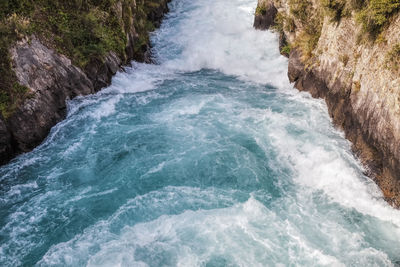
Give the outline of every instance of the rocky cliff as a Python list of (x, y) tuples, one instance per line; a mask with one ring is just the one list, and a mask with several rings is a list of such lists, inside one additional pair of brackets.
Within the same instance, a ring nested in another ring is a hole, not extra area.
[(396, 0), (373, 0), (367, 1), (351, 0), (259, 0), (254, 27), (261, 29), (274, 28), (280, 35), (280, 45), (282, 53), (289, 56), (289, 65), (288, 76), (298, 89), (308, 91), (315, 97), (324, 98), (334, 123), (344, 131), (348, 139), (352, 142), (354, 151), (366, 166), (369, 174), (381, 188), (387, 200), (395, 206), (400, 207), (400, 27), (400, 2)]
[(73, 1), (51, 1), (41, 0), (36, 2), (19, 0), (0, 4), (0, 11), (9, 13), (1, 14), (0, 31), (0, 56), (3, 56), (0, 63), (0, 163), (5, 163), (20, 153), (29, 151), (41, 143), (54, 125), (66, 116), (66, 101), (80, 95), (91, 94), (110, 84), (112, 76), (119, 70), (122, 65), (127, 64), (133, 59), (150, 63), (149, 39), (148, 32), (159, 26), (164, 14), (168, 9), (166, 0)]

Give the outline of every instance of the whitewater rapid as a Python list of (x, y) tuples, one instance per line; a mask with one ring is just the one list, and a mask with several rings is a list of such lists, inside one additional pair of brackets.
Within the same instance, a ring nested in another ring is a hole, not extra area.
[(251, 27), (257, 0), (171, 0), (170, 11), (159, 30), (152, 34), (154, 65), (134, 63), (114, 77), (112, 85), (94, 95), (77, 98), (69, 102), (67, 118), (54, 127), (45, 142), (32, 152), (20, 156), (0, 169), (0, 266), (323, 266), (395, 266), (400, 264), (400, 213), (385, 202), (379, 188), (366, 176), (360, 163), (351, 152), (350, 144), (332, 124), (324, 102), (294, 89), (287, 79), (287, 59), (279, 54), (276, 33), (256, 31)]

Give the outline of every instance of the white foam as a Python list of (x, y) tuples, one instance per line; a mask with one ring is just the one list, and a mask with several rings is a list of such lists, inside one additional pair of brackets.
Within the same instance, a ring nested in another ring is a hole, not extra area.
[(185, 98), (170, 102), (167, 107), (163, 109), (161, 113), (154, 114), (152, 117), (156, 121), (168, 122), (172, 124), (177, 120), (183, 119), (182, 117), (194, 115), (198, 115), (207, 103), (215, 101), (215, 96), (200, 96), (195, 99), (189, 99)]
[[(314, 190), (322, 190), (335, 201), (347, 207), (355, 208), (360, 212), (373, 216), (385, 221), (391, 222), (397, 226), (396, 234), (400, 236), (400, 211), (392, 208), (383, 200), (382, 194), (374, 182), (363, 175), (361, 165), (350, 152), (350, 144), (342, 138), (343, 134), (334, 129), (332, 125), (325, 125), (329, 120), (325, 105), (322, 110), (310, 107), (310, 119), (306, 120), (295, 118), (285, 116), (285, 115), (268, 111), (274, 130), (269, 133), (269, 137), (273, 141), (273, 145), (280, 151), (281, 159), (294, 169), (295, 175), (295, 181)], [(290, 125), (296, 125), (301, 129), (305, 129), (308, 136), (299, 137), (288, 132), (287, 127)], [(307, 98), (302, 99), (300, 94), (295, 99), (305, 105), (314, 105), (316, 101), (311, 101)], [(317, 126), (325, 124), (323, 128)]]
[(23, 258), (28, 254), (37, 246), (43, 245), (43, 240), (39, 239), (35, 239), (40, 230), (37, 226), (41, 222), (48, 216), (48, 207), (41, 205), (42, 201), (60, 194), (60, 192), (50, 191), (42, 195), (38, 195), (34, 200), (34, 203), (25, 203), (21, 205), (12, 213), (8, 216), (6, 224), (0, 229), (0, 233), (4, 236), (8, 236), (9, 240), (1, 244), (0, 251), (8, 252), (5, 254), (0, 254), (0, 258), (3, 258), (2, 262), (4, 262), (11, 266), (17, 266), (22, 265)]
[(160, 171), (164, 168), (165, 164), (165, 162), (161, 162), (163, 163), (158, 164), (156, 167), (152, 168), (148, 171), (148, 174), (156, 173)]
[(80, 140), (74, 143), (70, 146), (63, 152), (63, 156), (67, 157), (68, 156), (72, 154), (80, 148), (82, 144), (82, 140)]
[[(109, 253), (114, 257), (106, 257), (100, 261), (93, 258), (93, 251), (98, 251), (98, 247), (106, 247), (109, 243), (123, 241), (119, 235), (112, 233), (111, 228), (113, 224), (118, 224), (130, 214), (134, 214), (135, 210), (140, 209), (151, 209), (155, 212), (162, 211), (167, 207), (178, 205), (183, 205), (186, 203), (200, 203), (207, 204), (215, 202), (224, 202), (234, 203), (230, 196), (231, 192), (219, 191), (213, 188), (205, 190), (189, 187), (175, 187), (169, 186), (160, 191), (150, 192), (130, 200), (111, 216), (107, 220), (101, 221), (90, 227), (83, 232), (67, 242), (57, 244), (50, 248), (38, 265), (42, 266), (62, 264), (73, 265), (81, 265), (85, 262), (89, 261), (96, 265), (109, 264), (109, 260), (113, 260), (113, 266), (118, 265), (120, 260), (127, 259), (124, 256), (126, 251), (121, 250), (121, 248), (114, 252)], [(141, 236), (142, 240), (129, 240), (130, 244), (136, 246), (146, 241), (151, 242), (151, 235), (142, 234)], [(129, 262), (140, 264), (132, 259)], [(100, 251), (97, 255), (102, 255)], [(84, 194), (88, 193), (85, 190)]]
[(20, 184), (13, 186), (9, 189), (5, 195), (5, 196), (0, 198), (1, 202), (16, 202), (22, 198), (26, 195), (35, 191), (38, 187), (38, 185), (36, 181), (35, 181), (24, 184)]
[(101, 118), (109, 116), (115, 113), (115, 109), (116, 105), (120, 100), (123, 97), (119, 95), (116, 96), (100, 104), (100, 106), (96, 108), (95, 112), (91, 113), (91, 116), (96, 119), (101, 119)]
[[(205, 0), (194, 4), (186, 1), (184, 5), (196, 5), (196, 7), (180, 15), (186, 17), (176, 28), (176, 33), (173, 28), (168, 31), (159, 31), (160, 36), (171, 35), (172, 30), (173, 44), (181, 48), (183, 52), (178, 58), (164, 60), (161, 65), (175, 70), (188, 71), (197, 71), (204, 68), (209, 69), (215, 69), (229, 75), (233, 75), (245, 80), (260, 83), (268, 83), (280, 87), (290, 86), (286, 77), (287, 67), (287, 59), (280, 55), (277, 45), (277, 34), (266, 31), (257, 31), (252, 28), (253, 17), (256, 1), (247, 0), (243, 1)], [(170, 49), (168, 45), (165, 50)]]
[(125, 67), (125, 71), (118, 72), (113, 78), (111, 86), (102, 90), (99, 94), (120, 93), (137, 93), (149, 91), (155, 89), (158, 84), (166, 80), (171, 79), (176, 76), (173, 70), (167, 69), (159, 65), (132, 62), (132, 67)]
[(74, 197), (65, 202), (65, 205), (67, 205), (73, 202), (79, 201), (83, 199), (87, 199), (95, 197), (104, 196), (112, 193), (118, 190), (117, 188), (114, 188), (107, 190), (95, 193), (87, 194), (89, 193), (93, 190), (92, 189), (90, 186), (83, 189), (83, 190)]
[[(300, 229), (287, 220), (283, 221), (276, 213), (266, 208), (262, 203), (251, 197), (247, 202), (223, 209), (209, 210), (186, 211), (178, 215), (164, 215), (155, 220), (124, 227), (122, 231), (117, 235), (110, 232), (110, 221), (103, 221), (87, 230), (72, 241), (54, 246), (43, 258), (39, 265), (57, 264), (77, 264), (77, 259), (87, 259), (80, 263), (89, 266), (124, 266), (130, 263), (134, 265), (144, 266), (163, 263), (168, 265), (183, 266), (202, 266), (216, 256), (223, 255), (224, 259), (229, 260), (239, 266), (263, 266), (276, 263), (287, 265), (302, 265), (345, 266), (340, 260), (319, 248), (316, 248), (311, 239), (302, 233)], [(338, 240), (333, 249), (346, 249), (348, 253), (342, 253), (346, 262), (351, 262), (362, 247), (362, 241), (334, 222), (320, 222), (322, 228), (326, 223), (331, 225), (322, 232)], [(391, 265), (387, 255), (373, 248), (364, 249), (366, 258), (376, 261)], [(158, 256), (151, 260), (152, 255)]]

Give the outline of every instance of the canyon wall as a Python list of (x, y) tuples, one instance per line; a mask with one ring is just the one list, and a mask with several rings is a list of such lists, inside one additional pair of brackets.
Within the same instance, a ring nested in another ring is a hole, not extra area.
[[(2, 106), (0, 117), (0, 164), (4, 164), (18, 154), (32, 150), (44, 140), (52, 127), (66, 117), (66, 101), (75, 97), (94, 93), (110, 84), (112, 76), (124, 65), (128, 64), (132, 59), (150, 63), (150, 56), (149, 31), (159, 27), (164, 14), (168, 11), (167, 0), (137, 0), (120, 0), (107, 7), (94, 4), (83, 7), (81, 13), (97, 24), (93, 36), (82, 35), (93, 40), (83, 40), (77, 49), (73, 46), (69, 49), (63, 46), (64, 42), (71, 42), (75, 44), (79, 35), (69, 36), (72, 26), (75, 6), (70, 7), (66, 2), (60, 4), (59, 8), (51, 11), (57, 27), (64, 22), (66, 30), (60, 33), (60, 29), (44, 29), (38, 24), (47, 22), (40, 20), (44, 12), (39, 8), (46, 7), (47, 1), (33, 7), (39, 11), (30, 11), (29, 15), (18, 9), (21, 15), (12, 14), (5, 17), (0, 25), (7, 30), (6, 34), (12, 36), (7, 40), (3, 39), (2, 48), (7, 50), (7, 60), (1, 62), (0, 74), (3, 79), (0, 84), (0, 99)], [(35, 26), (21, 32), (20, 28), (28, 23)], [(92, 13), (103, 17), (93, 17)], [(121, 49), (113, 44), (121, 44)], [(59, 22), (60, 17), (64, 16), (63, 21)], [(90, 52), (80, 54), (86, 49)], [(104, 21), (104, 26), (97, 23)], [(116, 25), (110, 26), (110, 21)], [(18, 90), (24, 92), (18, 95)], [(14, 31), (18, 34), (14, 37)]]
[(352, 0), (259, 0), (254, 26), (258, 29), (266, 29), (271, 28), (280, 34), (280, 45), (281, 53), (289, 57), (288, 77), (297, 89), (310, 92), (314, 97), (324, 98), (334, 123), (345, 132), (346, 136), (353, 144), (353, 150), (365, 165), (369, 176), (373, 178), (382, 190), (387, 201), (395, 206), (400, 207), (400, 72), (399, 68), (400, 58), (400, 27), (399, 2), (387, 0), (383, 5), (376, 5), (377, 1), (371, 1), (367, 4), (362, 1)]

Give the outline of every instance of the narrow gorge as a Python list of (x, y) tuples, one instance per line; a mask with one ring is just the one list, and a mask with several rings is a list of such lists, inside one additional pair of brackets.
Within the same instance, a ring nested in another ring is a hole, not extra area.
[[(0, 168), (0, 266), (208, 266), (398, 266), (400, 262), (400, 210), (396, 208), (395, 187), (383, 192), (372, 178), (374, 174), (395, 173), (395, 143), (389, 140), (394, 109), (387, 95), (376, 98), (382, 88), (369, 89), (368, 83), (383, 84), (384, 76), (394, 84), (397, 80), (372, 71), (373, 65), (385, 75), (395, 75), (391, 69), (381, 69), (378, 64), (382, 58), (372, 50), (358, 50), (357, 62), (342, 45), (351, 47), (357, 35), (348, 33), (347, 23), (358, 29), (359, 25), (348, 12), (336, 23), (329, 17), (318, 17), (319, 2), (296, 1), (259, 2), (252, 0), (128, 0), (13, 0), (0, 3), (2, 18), (0, 44), (2, 76), (1, 128), (3, 164)], [(388, 150), (380, 150), (374, 129), (387, 140)], [(387, 36), (387, 43), (375, 41), (375, 45), (392, 47), (397, 34)], [(295, 11), (292, 2), (296, 2), (306, 14)], [(359, 47), (369, 48), (363, 34)], [(389, 22), (381, 32), (394, 30)], [(256, 30), (253, 26), (265, 29), (272, 25), (271, 31)], [(338, 46), (344, 55), (336, 59)], [(312, 28), (301, 34), (302, 25)], [(363, 149), (354, 148), (349, 139)], [(366, 125), (373, 128), (364, 133)]]

